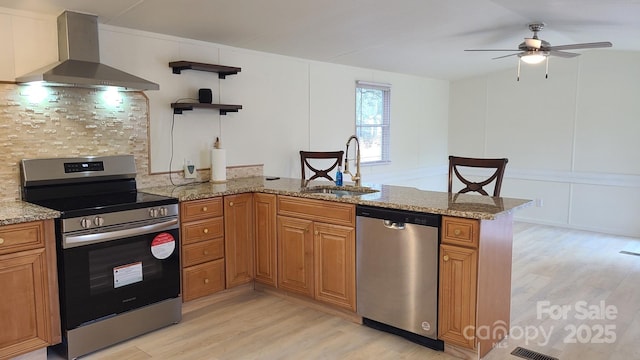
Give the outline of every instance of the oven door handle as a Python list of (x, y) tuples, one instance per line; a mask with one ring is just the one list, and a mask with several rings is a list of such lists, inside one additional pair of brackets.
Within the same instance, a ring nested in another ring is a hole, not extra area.
[(162, 222), (133, 228), (101, 233), (90, 234), (71, 236), (63, 236), (63, 248), (70, 248), (120, 239), (156, 232), (173, 229), (177, 228), (178, 223), (178, 219), (173, 219), (171, 220)]

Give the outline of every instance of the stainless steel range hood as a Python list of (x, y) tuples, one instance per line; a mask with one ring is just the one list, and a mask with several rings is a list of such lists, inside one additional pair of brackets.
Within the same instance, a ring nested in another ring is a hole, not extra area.
[(16, 83), (44, 82), (46, 86), (71, 86), (95, 88), (117, 87), (121, 90), (158, 90), (160, 85), (100, 63), (97, 16), (66, 11), (57, 18), (58, 30), (58, 38), (59, 62), (17, 78)]

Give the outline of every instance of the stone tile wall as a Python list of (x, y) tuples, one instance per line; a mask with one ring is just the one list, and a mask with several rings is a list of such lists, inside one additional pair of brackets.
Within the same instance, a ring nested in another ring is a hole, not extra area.
[[(169, 174), (149, 174), (148, 137), (149, 111), (148, 99), (143, 92), (121, 92), (109, 99), (102, 90), (67, 87), (43, 87), (37, 92), (27, 86), (11, 84), (0, 84), (0, 200), (12, 200), (20, 198), (20, 160), (27, 158), (66, 157), (97, 155), (131, 154), (135, 156), (138, 174), (138, 188), (142, 187), (185, 183), (181, 173), (173, 173), (170, 181)], [(229, 167), (227, 178), (262, 175), (262, 165), (243, 167)], [(201, 169), (199, 173), (198, 181), (207, 181), (209, 177), (209, 169)]]

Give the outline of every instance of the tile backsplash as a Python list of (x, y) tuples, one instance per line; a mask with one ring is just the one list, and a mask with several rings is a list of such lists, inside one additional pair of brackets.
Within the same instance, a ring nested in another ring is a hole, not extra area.
[[(148, 99), (143, 92), (123, 92), (111, 94), (101, 90), (69, 87), (44, 87), (37, 90), (28, 86), (0, 83), (0, 200), (20, 199), (20, 160), (26, 158), (67, 157), (98, 155), (131, 154), (135, 156), (138, 174), (138, 187), (170, 184), (169, 174), (157, 175), (149, 175), (148, 136), (149, 112)], [(262, 165), (245, 167), (231, 167), (227, 169), (227, 178), (258, 175), (262, 175)], [(175, 183), (184, 183), (181, 174), (174, 173), (172, 178)], [(209, 170), (205, 169), (200, 172), (200, 180), (208, 180)]]

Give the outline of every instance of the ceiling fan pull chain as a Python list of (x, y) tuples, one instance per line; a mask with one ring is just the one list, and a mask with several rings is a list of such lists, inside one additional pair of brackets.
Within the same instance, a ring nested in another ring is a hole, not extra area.
[(549, 56), (546, 56), (546, 64), (545, 79), (548, 79), (548, 75), (549, 61)]
[(521, 60), (522, 59), (518, 58), (517, 75), (517, 81), (521, 80), (520, 79), (520, 72), (521, 64)]

